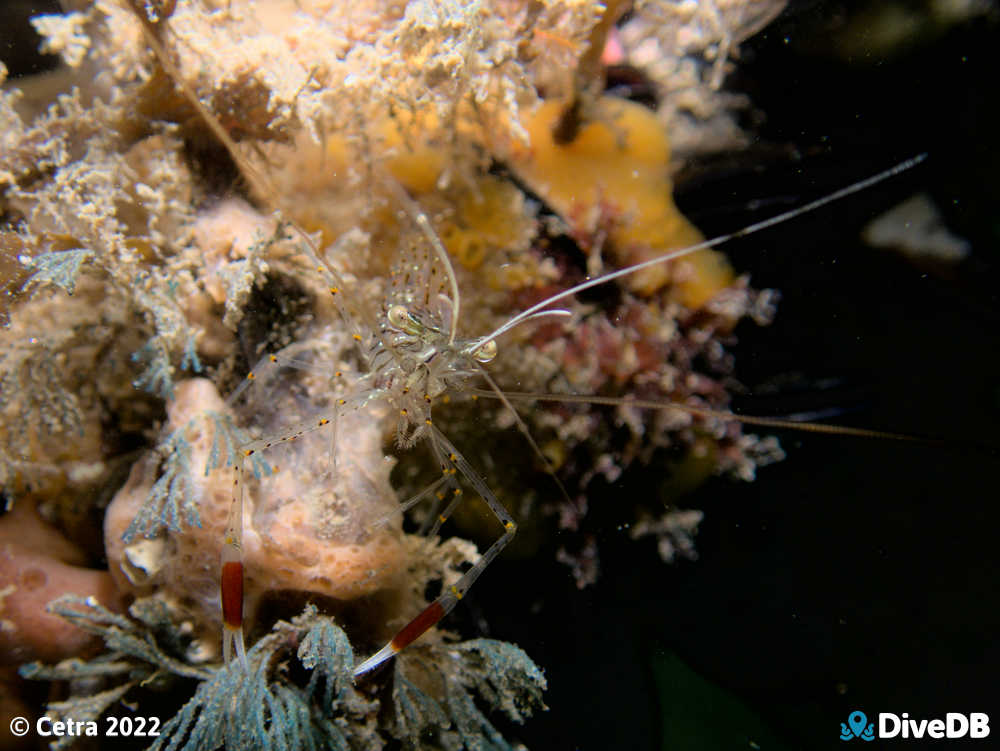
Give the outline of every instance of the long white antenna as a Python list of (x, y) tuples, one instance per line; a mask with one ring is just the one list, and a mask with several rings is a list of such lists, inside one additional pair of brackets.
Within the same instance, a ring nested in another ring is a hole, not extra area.
[(884, 171), (799, 207), (747, 226), (737, 231), (710, 239), (688, 247), (669, 252), (655, 258), (588, 280), (556, 294), (526, 309), (489, 334), (472, 343), (468, 349), (474, 350), (487, 341), (492, 340), (518, 325), (549, 305), (585, 290), (657, 265), (683, 257), (696, 251), (714, 247), (738, 238), (747, 236), (807, 213), (863, 190), (912, 168), (926, 159), (928, 154), (923, 153), (902, 162)]
[(460, 295), (454, 270), (447, 253), (426, 215), (416, 202), (407, 194), (405, 188), (389, 177), (386, 182), (403, 206), (407, 213), (425, 236), (443, 267), (449, 282), (452, 301), (452, 310), (448, 345), (454, 344), (460, 313)]

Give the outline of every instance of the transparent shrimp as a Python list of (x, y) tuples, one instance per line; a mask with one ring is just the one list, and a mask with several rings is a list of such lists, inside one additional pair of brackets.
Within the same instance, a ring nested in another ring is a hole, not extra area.
[[(404, 450), (426, 441), (440, 468), (441, 476), (402, 505), (401, 511), (430, 496), (437, 500), (430, 532), (435, 534), (463, 497), (462, 480), (475, 490), (501, 525), (502, 533), (471, 568), (397, 632), (387, 644), (355, 667), (356, 677), (372, 671), (420, 637), (449, 613), (514, 537), (518, 525), (482, 477), (432, 419), (433, 404), (447, 394), (469, 393), (498, 399), (510, 412), (536, 454), (546, 461), (514, 407), (514, 401), (541, 399), (554, 401), (628, 405), (649, 409), (680, 409), (703, 416), (771, 427), (788, 427), (857, 436), (903, 438), (894, 434), (836, 426), (790, 424), (780, 420), (737, 416), (727, 412), (660, 401), (581, 396), (511, 393), (500, 390), (484, 367), (498, 355), (498, 339), (516, 327), (541, 318), (568, 316), (568, 312), (550, 307), (581, 292), (653, 266), (760, 231), (867, 188), (919, 163), (925, 157), (919, 156), (823, 198), (732, 233), (591, 279), (553, 295), (517, 314), (487, 334), (465, 339), (458, 332), (461, 299), (453, 268), (425, 213), (397, 186), (391, 190), (417, 234), (404, 234), (381, 309), (370, 314), (356, 303), (344, 312), (358, 333), (354, 334), (366, 372), (329, 412), (298, 423), (282, 433), (253, 441), (239, 448), (243, 458), (328, 427), (336, 441), (336, 426), (346, 410), (361, 410), (375, 402), (385, 403), (395, 416), (397, 445)], [(222, 555), (221, 587), (224, 622), (224, 652), (227, 662), (235, 654), (245, 661), (242, 627), (243, 570), (242, 549), (244, 467), (242, 459), (234, 470), (234, 491)], [(331, 295), (339, 296), (344, 285), (339, 276), (324, 262), (306, 234), (306, 255), (323, 278)], [(296, 359), (285, 354), (266, 356), (245, 381), (251, 384), (265, 368), (297, 367)], [(242, 393), (243, 386), (229, 400)]]
[[(661, 401), (564, 395), (510, 393), (501, 391), (483, 366), (497, 355), (499, 337), (520, 325), (547, 315), (568, 315), (567, 311), (553, 310), (550, 306), (590, 289), (654, 266), (767, 229), (863, 190), (913, 167), (925, 159), (927, 155), (919, 155), (887, 170), (802, 206), (748, 226), (740, 230), (597, 277), (555, 294), (517, 314), (488, 334), (467, 340), (458, 340), (454, 348), (442, 346), (444, 332), (425, 328), (426, 324), (404, 307), (392, 307), (394, 323), (410, 325), (410, 334), (430, 346), (425, 351), (431, 359), (440, 357), (455, 364), (446, 367), (456, 377), (446, 384), (453, 389), (461, 388), (477, 396), (496, 397), (512, 413), (517, 424), (544, 465), (550, 466), (515, 410), (513, 400), (545, 400), (619, 405), (626, 404), (649, 409), (677, 409), (703, 416), (767, 427), (779, 427), (852, 436), (913, 441), (912, 437), (888, 432), (812, 423), (804, 424), (775, 419), (740, 416), (727, 412)], [(445, 474), (454, 473), (456, 467), (486, 502), (504, 527), (504, 533), (456, 586), (443, 593), (397, 633), (388, 644), (356, 667), (354, 675), (359, 676), (374, 669), (406, 647), (446, 615), (485, 569), (510, 541), (516, 531), (515, 523), (493, 493), (459, 452), (430, 420), (428, 411), (428, 438)], [(434, 532), (453, 510), (460, 497), (460, 489), (455, 488), (454, 499), (435, 521)], [(468, 382), (472, 376), (481, 376), (489, 389), (471, 389)], [(433, 243), (437, 243), (424, 216), (419, 213), (416, 218)], [(454, 325), (448, 327), (449, 346), (455, 339)], [(441, 248), (440, 260), (449, 264)], [(440, 338), (435, 343), (432, 331)]]
[[(356, 674), (368, 671), (399, 650), (386, 652), (394, 643), (400, 649), (414, 640), (447, 614), (515, 534), (516, 525), (502, 505), (449, 440), (433, 425), (430, 408), (435, 398), (480, 372), (479, 367), (496, 355), (496, 344), (490, 340), (460, 341), (455, 338), (461, 300), (453, 269), (426, 216), (416, 209), (399, 188), (394, 190), (425, 238), (425, 244), (404, 246), (392, 274), (390, 292), (381, 311), (376, 315), (342, 295), (341, 312), (352, 328), (367, 370), (349, 397), (338, 399), (334, 412), (303, 421), (278, 435), (265, 437), (240, 446), (240, 457), (234, 469), (233, 493), (221, 557), (220, 587), (223, 616), (223, 649), (225, 662), (232, 660), (233, 648), (246, 668), (243, 626), (244, 594), (243, 526), (245, 461), (256, 453), (336, 423), (346, 409), (359, 409), (376, 400), (387, 402), (398, 416), (396, 436), (400, 448), (407, 448), (426, 437), (441, 465), (443, 479), (434, 485), (448, 485), (454, 500), (462, 495), (454, 476), (459, 474), (479, 492), (503, 526), (504, 533), (462, 577), (395, 637), (380, 660), (370, 659), (357, 668)], [(243, 175), (261, 196), (276, 195), (270, 181), (244, 158), (225, 129), (184, 80), (161, 43), (157, 23), (135, 8), (145, 39), (171, 78), (238, 164)], [(322, 261), (308, 234), (291, 222), (305, 241), (305, 253), (326, 282), (329, 293), (336, 298), (345, 286), (337, 273)], [(281, 364), (278, 355), (269, 355), (261, 364), (274, 367)], [(250, 371), (247, 382), (256, 380), (256, 372)], [(242, 386), (230, 398), (230, 403), (243, 390)]]
[[(407, 502), (404, 509), (431, 495), (440, 503), (431, 532), (435, 532), (463, 497), (459, 477), (476, 489), (500, 523), (504, 531), (472, 568), (398, 632), (387, 645), (356, 667), (356, 676), (372, 670), (418, 638), (449, 612), (514, 536), (517, 524), (473, 467), (433, 421), (432, 404), (450, 392), (493, 396), (512, 412), (516, 424), (544, 465), (548, 463), (515, 410), (513, 402), (523, 398), (631, 405), (651, 409), (680, 409), (725, 420), (788, 427), (783, 421), (741, 418), (725, 412), (655, 401), (512, 393), (501, 391), (483, 367), (497, 356), (499, 338), (516, 327), (541, 318), (568, 314), (549, 307), (582, 292), (662, 263), (760, 231), (864, 189), (909, 168), (923, 159), (923, 155), (819, 200), (732, 233), (591, 279), (554, 295), (526, 309), (484, 335), (468, 339), (459, 337), (461, 301), (454, 271), (425, 214), (397, 188), (396, 197), (419, 231), (422, 241), (404, 240), (399, 260), (392, 271), (391, 288), (381, 309), (373, 314), (344, 295), (342, 311), (352, 327), (366, 371), (327, 413), (308, 418), (279, 433), (242, 445), (242, 457), (234, 469), (233, 493), (221, 563), (221, 582), (225, 659), (231, 661), (234, 651), (245, 664), (243, 637), (243, 493), (245, 460), (277, 444), (294, 441), (308, 433), (327, 428), (336, 442), (337, 424), (347, 411), (365, 409), (374, 402), (386, 403), (396, 414), (396, 442), (404, 450), (426, 440), (441, 469), (441, 477)], [(276, 195), (268, 179), (243, 158), (228, 133), (183, 80), (160, 41), (160, 21), (137, 11), (147, 41), (169, 74), (232, 157), (258, 196)], [(331, 295), (338, 296), (346, 285), (324, 261), (305, 233), (299, 230), (306, 242), (306, 255), (326, 282)], [(899, 437), (877, 432), (815, 425), (809, 429), (857, 435)], [(261, 362), (262, 369), (296, 365), (292, 360), (275, 353)], [(476, 382), (484, 382), (488, 389), (474, 388)]]
[[(431, 406), (435, 399), (479, 374), (479, 366), (495, 357), (497, 347), (491, 342), (458, 340), (454, 326), (461, 303), (453, 271), (441, 245), (430, 229), (426, 216), (407, 205), (426, 242), (404, 243), (391, 275), (390, 288), (381, 310), (374, 317), (357, 311), (364, 320), (376, 322), (368, 335), (353, 334), (367, 371), (330, 414), (309, 419), (280, 434), (255, 440), (240, 447), (241, 460), (234, 469), (233, 495), (222, 556), (221, 586), (224, 627), (224, 656), (231, 660), (234, 647), (241, 660), (245, 660), (243, 641), (243, 561), (242, 552), (244, 460), (281, 443), (288, 442), (330, 425), (333, 430), (347, 409), (361, 409), (375, 401), (387, 403), (396, 417), (396, 442), (404, 450), (425, 439), (441, 465), (442, 477), (418, 497), (434, 492), (443, 500), (450, 491), (449, 510), (463, 493), (456, 476), (460, 476), (480, 494), (505, 530), (483, 557), (393, 640), (397, 651), (446, 615), (512, 538), (517, 528), (512, 518), (452, 442), (432, 423)], [(324, 275), (330, 295), (339, 295), (343, 284), (310, 245), (306, 252), (318, 271)], [(290, 364), (278, 355), (269, 355), (247, 377), (246, 384), (256, 381), (259, 370)], [(367, 661), (357, 669), (361, 673), (382, 661)], [(229, 399), (234, 400), (246, 387), (242, 386)], [(438, 518), (446, 518), (447, 508)]]

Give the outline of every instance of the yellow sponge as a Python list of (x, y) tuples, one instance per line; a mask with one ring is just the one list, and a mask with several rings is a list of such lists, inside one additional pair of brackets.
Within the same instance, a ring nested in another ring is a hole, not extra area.
[[(560, 145), (553, 139), (553, 128), (565, 110), (567, 102), (547, 101), (522, 124), (530, 137), (530, 147), (513, 146), (508, 166), (575, 229), (589, 236), (606, 231), (608, 249), (619, 265), (633, 264), (704, 240), (700, 232), (683, 217), (673, 203), (668, 168), (670, 149), (664, 130), (651, 111), (632, 102), (606, 97), (597, 100), (587, 111), (588, 121), (580, 127), (573, 141)], [(631, 276), (625, 284), (640, 294), (648, 295), (673, 282), (673, 295), (687, 307), (698, 308), (733, 280), (735, 274), (722, 252), (701, 249), (678, 262), (650, 268)]]

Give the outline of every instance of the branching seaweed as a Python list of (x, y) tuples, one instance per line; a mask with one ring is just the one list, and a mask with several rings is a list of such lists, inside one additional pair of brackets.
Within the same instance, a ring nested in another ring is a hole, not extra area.
[[(450, 645), (438, 644), (409, 651), (396, 663), (390, 699), (394, 712), (379, 713), (379, 703), (353, 686), (354, 653), (346, 635), (331, 618), (319, 615), (314, 605), (290, 621), (280, 621), (248, 651), (248, 672), (237, 660), (218, 669), (192, 665), (181, 657), (186, 649), (179, 625), (172, 621), (168, 607), (153, 598), (136, 600), (127, 616), (111, 612), (92, 599), (66, 595), (50, 604), (48, 609), (103, 640), (108, 652), (92, 660), (69, 659), (50, 667), (35, 662), (21, 667), (21, 677), (37, 680), (64, 680), (89, 692), (49, 704), (45, 712), (56, 719), (94, 721), (140, 686), (150, 690), (176, 688), (180, 679), (199, 681), (193, 694), (174, 717), (165, 722), (150, 751), (199, 751), (213, 749), (381, 749), (390, 735), (414, 748), (441, 748), (450, 751), (511, 751), (512, 747), (490, 722), (476, 701), (503, 712), (518, 723), (539, 706), (546, 681), (538, 667), (516, 646), (485, 639)], [(411, 680), (405, 671), (416, 664), (422, 672), (419, 680)], [(75, 739), (68, 736), (51, 747), (61, 750)], [(393, 716), (390, 727), (376, 724)]]
[[(269, 635), (257, 642), (248, 653), (249, 674), (238, 661), (222, 667), (200, 684), (191, 700), (164, 726), (162, 735), (151, 748), (172, 751), (193, 751), (223, 747), (231, 749), (286, 749), (317, 748), (350, 749), (347, 737), (334, 720), (334, 713), (341, 708), (342, 691), (328, 704), (318, 707), (310, 702), (312, 692), (285, 681), (281, 675), (277, 660), (298, 637), (304, 640), (297, 656), (304, 665), (308, 660), (317, 670), (327, 672), (328, 685), (351, 686), (352, 651), (343, 632), (328, 619), (317, 616), (315, 608), (311, 607), (290, 622), (279, 622)], [(334, 649), (318, 652), (305, 646), (316, 641)]]
[(209, 674), (206, 670), (188, 665), (161, 649), (150, 625), (139, 619), (134, 620), (112, 612), (100, 605), (95, 599), (66, 595), (50, 603), (46, 610), (62, 617), (84, 631), (101, 637), (110, 653), (90, 661), (68, 660), (50, 668), (34, 662), (21, 668), (21, 675), (28, 678), (58, 679), (119, 672), (125, 672), (124, 665), (129, 664), (128, 672), (138, 670), (142, 677), (147, 677), (158, 669), (187, 678), (205, 678)]
[(85, 721), (95, 719), (140, 683), (146, 683), (158, 673), (202, 680), (193, 696), (175, 717), (166, 723), (152, 749), (211, 749), (219, 747), (250, 749), (349, 748), (344, 734), (331, 719), (339, 698), (326, 707), (327, 716), (309, 702), (310, 692), (287, 683), (278, 660), (297, 641), (346, 645), (346, 654), (309, 653), (311, 664), (324, 671), (332, 685), (349, 686), (352, 658), (346, 638), (329, 619), (319, 617), (313, 607), (290, 622), (278, 622), (270, 634), (258, 642), (248, 654), (252, 671), (246, 676), (238, 662), (215, 670), (189, 666), (166, 652), (158, 643), (151, 624), (163, 616), (154, 610), (132, 607), (135, 620), (110, 612), (92, 600), (68, 596), (51, 603), (50, 609), (86, 631), (102, 636), (110, 653), (88, 662), (72, 659), (51, 667), (34, 663), (21, 667), (21, 676), (32, 679), (60, 680), (127, 677), (122, 684), (88, 695), (50, 704), (46, 711), (63, 718)]
[(546, 686), (544, 674), (522, 649), (512, 644), (490, 639), (475, 639), (449, 647), (452, 657), (464, 661), (464, 670), (455, 672), (459, 681), (466, 687), (474, 690), (487, 701), (492, 708), (499, 708), (513, 720), (521, 722), (537, 708), (543, 706), (542, 694)]
[(201, 523), (197, 507), (200, 500), (196, 485), (192, 482), (191, 463), (191, 445), (185, 435), (191, 426), (190, 422), (171, 434), (161, 446), (160, 451), (165, 458), (163, 474), (154, 485), (148, 497), (123, 535), (123, 540), (129, 544), (138, 534), (150, 539), (156, 536), (163, 530), (180, 531), (182, 516), (189, 525), (200, 527)]
[[(48, 705), (47, 713), (61, 718), (85, 721), (96, 719), (139, 684), (148, 684), (158, 674), (200, 680), (193, 696), (163, 728), (151, 748), (190, 751), (223, 747), (234, 749), (351, 749), (364, 744), (357, 731), (364, 724), (344, 722), (343, 714), (365, 715), (377, 707), (354, 694), (351, 682), (353, 655), (345, 635), (330, 619), (319, 616), (313, 606), (289, 622), (281, 621), (248, 652), (249, 675), (238, 662), (214, 670), (187, 665), (167, 652), (154, 625), (165, 615), (142, 599), (130, 610), (135, 619), (112, 613), (91, 599), (67, 596), (53, 602), (49, 609), (87, 631), (101, 636), (110, 652), (89, 662), (71, 658), (52, 667), (34, 663), (22, 667), (20, 673), (25, 678), (47, 680), (97, 679), (97, 682), (125, 678), (119, 685)], [(315, 671), (307, 687), (297, 686), (288, 678), (286, 661), (297, 642), (299, 662)], [(324, 676), (330, 701), (318, 706), (312, 699), (317, 675)], [(74, 739), (69, 737), (52, 748), (62, 748)]]
[[(194, 418), (167, 436), (157, 449), (163, 460), (163, 473), (153, 486), (147, 498), (123, 535), (124, 543), (130, 543), (138, 536), (152, 539), (164, 531), (179, 532), (183, 523), (200, 528), (201, 524), (198, 508), (201, 501), (201, 493), (193, 475), (192, 458), (193, 449), (189, 439), (189, 431), (197, 431), (205, 421), (211, 421), (213, 429), (212, 445), (203, 473), (207, 476), (211, 471), (221, 467), (235, 466), (238, 460), (237, 447), (250, 439), (244, 431), (237, 427), (230, 416), (213, 411), (209, 411)], [(271, 469), (263, 458), (253, 456), (250, 463), (257, 478), (270, 475)]]
[(133, 362), (140, 363), (146, 366), (142, 373), (132, 382), (134, 386), (165, 399), (170, 399), (174, 397), (173, 368), (169, 351), (162, 336), (154, 336), (141, 348), (132, 355)]
[(42, 253), (31, 259), (34, 271), (23, 287), (25, 290), (41, 285), (49, 284), (59, 287), (71, 295), (75, 292), (76, 280), (83, 264), (94, 257), (93, 251), (85, 248), (77, 248), (68, 250)]
[[(231, 416), (213, 411), (209, 411), (207, 415), (212, 420), (214, 428), (212, 447), (204, 471), (206, 476), (215, 468), (237, 466), (239, 459), (237, 452), (238, 446), (247, 444), (250, 440), (249, 435), (235, 424)], [(250, 463), (254, 474), (258, 479), (271, 474), (271, 469), (265, 460), (258, 454), (250, 456)]]
[(350, 678), (354, 663), (353, 651), (345, 633), (330, 622), (326, 621), (317, 623), (304, 638), (298, 652), (299, 659), (306, 668), (313, 670), (306, 692), (310, 698), (314, 695), (320, 678), (324, 680), (325, 687), (321, 707), (332, 707), (350, 687)]
[(63, 344), (67, 350), (73, 344), (67, 337), (67, 341), (51, 342), (39, 340), (23, 347), (12, 347), (0, 356), (0, 405), (12, 407), (15, 411), (13, 424), (28, 425), (40, 424), (48, 433), (82, 432), (83, 414), (79, 398), (67, 383), (64, 364)]
[(155, 334), (131, 357), (134, 362), (146, 364), (145, 370), (134, 380), (133, 385), (164, 399), (172, 399), (174, 395), (174, 361), (179, 358), (181, 368), (197, 372), (201, 372), (201, 364), (196, 351), (198, 331), (190, 326), (174, 299), (175, 282), (161, 279), (161, 274), (147, 274), (136, 280), (141, 291), (136, 296), (136, 303), (152, 321)]
[(453, 721), (464, 748), (470, 751), (513, 751), (513, 749), (479, 709), (470, 695), (461, 683), (451, 678), (446, 678), (446, 698), (448, 711)]
[(448, 728), (451, 720), (438, 702), (423, 691), (406, 677), (402, 661), (396, 661), (393, 691), (393, 702), (395, 706), (395, 719), (397, 732), (401, 738), (413, 746), (417, 746), (422, 738), (429, 733), (437, 733)]
[[(171, 674), (183, 678), (202, 679), (210, 675), (210, 671), (186, 664), (161, 648), (148, 624), (140, 620), (133, 620), (109, 611), (92, 599), (68, 595), (51, 602), (47, 609), (59, 615), (85, 631), (102, 637), (109, 651), (92, 660), (67, 659), (51, 667), (36, 662), (23, 665), (19, 672), (22, 677), (35, 680), (65, 680), (94, 689), (93, 693), (74, 696), (64, 701), (50, 702), (46, 708), (46, 714), (56, 720), (72, 720), (84, 722), (98, 719), (137, 686), (148, 682), (158, 674)], [(49, 747), (55, 751), (69, 746), (77, 738), (67, 735), (55, 740)], [(121, 681), (109, 687), (105, 686), (114, 681)]]
[[(478, 639), (453, 645), (437, 645), (412, 650), (396, 659), (393, 693), (395, 729), (398, 738), (415, 748), (425, 748), (429, 737), (436, 737), (439, 747), (475, 751), (512, 751), (512, 747), (488, 719), (477, 703), (477, 696), (492, 711), (499, 710), (519, 724), (535, 710), (544, 707), (542, 696), (546, 683), (543, 673), (524, 651), (514, 645), (490, 639)], [(421, 681), (411, 680), (406, 673), (414, 663), (420, 663)]]

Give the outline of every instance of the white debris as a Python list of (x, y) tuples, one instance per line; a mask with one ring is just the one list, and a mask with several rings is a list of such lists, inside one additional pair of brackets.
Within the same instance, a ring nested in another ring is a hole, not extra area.
[(927, 258), (949, 262), (958, 262), (968, 255), (970, 248), (967, 241), (953, 234), (945, 227), (942, 216), (928, 195), (924, 193), (919, 193), (893, 208), (868, 224), (861, 233), (865, 242), (874, 247), (895, 249), (912, 258)]

